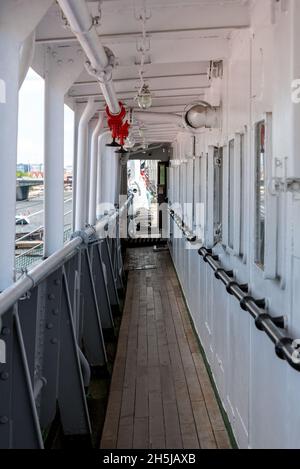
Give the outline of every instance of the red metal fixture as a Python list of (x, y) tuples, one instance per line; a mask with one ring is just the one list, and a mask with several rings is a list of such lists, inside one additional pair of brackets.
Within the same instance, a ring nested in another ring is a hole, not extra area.
[(123, 147), (127, 138), (129, 134), (129, 131), (130, 125), (128, 121), (125, 121), (125, 122), (121, 127), (120, 131), (119, 136), (120, 145)]
[(123, 120), (126, 115), (126, 110), (122, 103), (120, 102), (119, 104), (121, 109), (119, 114), (115, 115), (111, 113), (107, 105), (106, 109), (107, 119), (108, 125), (112, 133), (112, 137), (113, 139), (112, 143), (106, 145), (108, 146), (117, 147), (121, 146), (116, 141), (120, 136), (121, 129), (123, 125)]
[(124, 148), (125, 141), (129, 134), (129, 131), (130, 125), (128, 121), (125, 121), (122, 125), (119, 132), (119, 136), (118, 136), (121, 148), (115, 152), (122, 154), (127, 153), (127, 152)]

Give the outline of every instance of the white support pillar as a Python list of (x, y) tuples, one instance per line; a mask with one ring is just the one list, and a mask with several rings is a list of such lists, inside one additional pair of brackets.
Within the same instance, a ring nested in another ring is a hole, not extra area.
[(102, 214), (103, 216), (102, 204), (104, 200), (103, 201), (102, 187), (103, 183), (102, 179), (103, 169), (103, 156), (106, 149), (105, 145), (108, 141), (108, 140), (111, 136), (111, 132), (107, 130), (106, 130), (99, 136), (98, 141), (98, 154), (97, 177), (97, 218), (99, 218)]
[(101, 162), (101, 193), (102, 213), (103, 215), (103, 211), (108, 211), (114, 208), (114, 180), (112, 175), (113, 171), (115, 152), (115, 147), (105, 147), (105, 138), (102, 143), (102, 147)]
[(104, 118), (104, 112), (100, 112), (98, 122), (94, 130), (92, 135), (91, 146), (90, 169), (90, 176), (89, 199), (89, 214), (88, 223), (93, 226), (96, 222), (96, 215), (97, 193), (97, 186), (98, 164), (98, 152), (99, 150), (98, 141), (101, 130), (103, 126)]
[(48, 257), (63, 246), (64, 224), (64, 182), (63, 178), (64, 170), (64, 91), (55, 83), (56, 79), (55, 75), (49, 69), (46, 73), (45, 88), (45, 141), (44, 182), (45, 186), (44, 235), (44, 256)]
[(72, 223), (73, 221), (72, 227), (73, 232), (75, 228), (76, 205), (76, 191), (77, 177), (78, 143), (78, 132), (79, 124), (82, 113), (82, 108), (77, 105), (79, 104), (75, 104), (74, 123), (74, 140), (73, 163), (73, 173), (72, 190), (73, 194), (72, 207), (73, 214), (72, 215)]
[(1, 160), (0, 183), (0, 217), (1, 223), (0, 246), (0, 292), (12, 284), (14, 280), (15, 248), (15, 223), (16, 201), (16, 174), (17, 152), (18, 112), (18, 105), (20, 46), (34, 29), (51, 4), (53, 0), (23, 0), (23, 2), (13, 2), (9, 0), (0, 0), (0, 7), (0, 156)]
[(0, 30), (0, 81), (1, 85), (0, 106), (0, 156), (1, 160), (0, 183), (0, 218), (1, 222), (0, 243), (0, 291), (3, 291), (13, 283), (14, 279), (15, 239), (16, 185), (17, 143), (18, 115), (19, 64), (19, 43), (7, 33), (1, 34)]
[(115, 152), (114, 159), (114, 170), (112, 175), (110, 176), (112, 177), (114, 181), (113, 186), (114, 191), (113, 192), (113, 201), (114, 205), (118, 205), (119, 204), (119, 200), (121, 185), (121, 160), (122, 156), (120, 154), (116, 153)]
[(64, 98), (65, 94), (71, 85), (83, 69), (83, 64), (77, 53), (78, 48), (74, 47), (62, 51), (56, 48), (48, 48), (46, 52), (45, 87), (45, 163), (44, 168), (45, 196), (44, 219), (44, 257), (48, 257), (63, 246), (64, 240)]
[(77, 165), (76, 195), (76, 204), (75, 227), (75, 232), (84, 229), (87, 220), (86, 207), (86, 198), (88, 183), (87, 179), (88, 169), (88, 126), (89, 122), (97, 110), (97, 103), (94, 102), (94, 99), (90, 98), (81, 117), (78, 130), (78, 142)]

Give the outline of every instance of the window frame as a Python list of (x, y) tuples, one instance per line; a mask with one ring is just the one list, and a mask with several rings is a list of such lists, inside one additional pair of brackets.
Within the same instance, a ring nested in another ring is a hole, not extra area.
[[(271, 112), (263, 114), (262, 118), (257, 120), (254, 124), (254, 228), (255, 242), (253, 256), (254, 265), (256, 266), (258, 271), (260, 271), (265, 279), (274, 280), (279, 279), (277, 271), (278, 245), (277, 241), (278, 233), (273, 226), (277, 226), (278, 218), (277, 197), (271, 194), (268, 189), (270, 180), (272, 179), (273, 161), (273, 117)], [(264, 243), (264, 264), (260, 265), (257, 261), (257, 197), (256, 199), (257, 191), (257, 134), (256, 130), (258, 125), (263, 122), (265, 123), (265, 197), (265, 220)]]

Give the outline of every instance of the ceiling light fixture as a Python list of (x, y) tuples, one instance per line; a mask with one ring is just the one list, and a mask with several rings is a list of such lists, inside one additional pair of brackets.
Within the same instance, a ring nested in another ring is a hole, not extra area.
[(145, 83), (144, 82), (140, 90), (139, 91), (136, 99), (137, 99), (138, 106), (142, 109), (149, 109), (152, 105), (152, 97), (151, 92), (149, 87), (150, 86)]

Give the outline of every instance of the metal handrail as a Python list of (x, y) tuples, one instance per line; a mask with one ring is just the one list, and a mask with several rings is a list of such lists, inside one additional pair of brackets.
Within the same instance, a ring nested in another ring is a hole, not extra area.
[(187, 240), (188, 242), (193, 243), (197, 241), (197, 237), (189, 228), (180, 217), (176, 214), (175, 214), (174, 210), (173, 210), (169, 208), (168, 210), (171, 217), (182, 232)]
[(252, 316), (255, 321), (256, 327), (261, 331), (265, 332), (269, 338), (275, 345), (275, 353), (280, 359), (285, 360), (296, 370), (300, 372), (300, 364), (295, 361), (296, 353), (298, 356), (297, 349), (293, 345), (295, 341), (291, 338), (284, 335), (280, 329), (284, 329), (285, 325), (285, 320), (284, 316), (274, 317), (267, 313), (266, 308), (266, 303), (265, 299), (256, 300), (249, 294), (249, 286), (246, 284), (239, 284), (234, 278), (233, 271), (227, 271), (223, 269), (219, 261), (219, 256), (213, 254), (213, 250), (203, 247), (199, 249), (199, 254), (203, 259), (213, 270), (217, 279), (222, 281), (225, 286), (228, 293), (236, 298), (240, 303), (241, 308)]
[(73, 238), (62, 248), (46, 259), (5, 290), (0, 295), (0, 317), (4, 314), (22, 297), (29, 291), (61, 266), (65, 261), (69, 257), (76, 253), (77, 248), (95, 238), (95, 236), (106, 236), (105, 231), (105, 226), (115, 221), (120, 217), (131, 201), (134, 196), (130, 196), (121, 208), (110, 215), (104, 217), (93, 227), (89, 227), (81, 232), (74, 233)]

